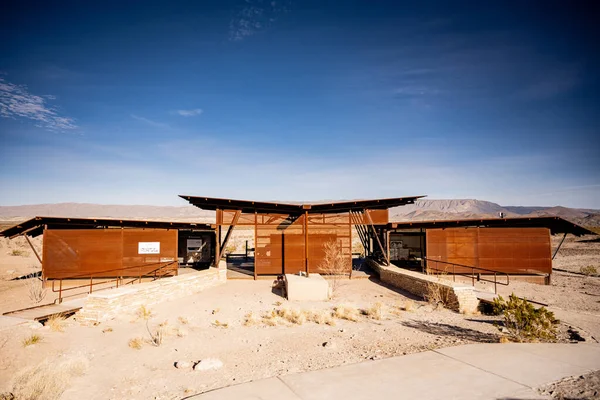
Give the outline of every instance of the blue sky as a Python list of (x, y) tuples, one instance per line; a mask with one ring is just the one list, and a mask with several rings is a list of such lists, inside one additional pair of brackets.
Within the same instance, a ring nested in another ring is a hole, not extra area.
[(178, 194), (265, 200), (307, 200), (388, 197), (428, 194), (430, 198), (475, 198), (507, 205), (559, 205), (600, 209), (599, 50), (592, 37), (600, 35), (593, 2), (498, 2), (302, 1), (282, 0), (133, 2), (93, 1), (8, 1), (1, 5), (0, 78), (0, 205), (70, 202), (181, 205)]

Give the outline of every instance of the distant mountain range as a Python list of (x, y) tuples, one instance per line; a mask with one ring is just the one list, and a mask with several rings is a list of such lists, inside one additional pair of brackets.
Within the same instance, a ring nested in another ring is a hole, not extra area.
[(390, 209), (390, 220), (395, 221), (420, 220), (438, 220), (499, 217), (501, 212), (504, 217), (514, 217), (557, 216), (584, 226), (600, 226), (600, 210), (567, 208), (559, 206), (551, 207), (527, 206), (502, 206), (492, 202), (470, 199), (440, 200), (419, 199), (413, 204)]
[[(502, 213), (506, 217), (545, 216), (558, 216), (584, 226), (600, 226), (600, 210), (567, 208), (558, 206), (554, 207), (545, 207), (503, 206), (487, 201), (468, 199), (446, 200), (439, 200), (421, 199), (410, 205), (390, 209), (390, 220), (395, 221), (420, 220), (434, 220), (497, 217)], [(17, 222), (36, 216), (49, 216), (83, 218), (91, 217), (100, 218), (114, 218), (181, 221), (212, 222), (215, 218), (215, 213), (211, 211), (205, 211), (189, 205), (185, 206), (108, 205), (80, 203), (59, 203), (55, 204), (24, 205), (20, 206), (0, 206), (0, 220)]]

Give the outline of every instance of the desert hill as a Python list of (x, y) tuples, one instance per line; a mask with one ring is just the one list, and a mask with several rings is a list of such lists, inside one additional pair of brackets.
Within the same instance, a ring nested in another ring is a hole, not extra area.
[(526, 206), (502, 206), (492, 202), (470, 199), (441, 200), (419, 199), (414, 204), (390, 209), (390, 220), (395, 221), (420, 220), (438, 220), (472, 218), (497, 217), (502, 213), (504, 217), (549, 216), (557, 216), (584, 226), (600, 226), (600, 210), (580, 209), (557, 206), (553, 207)]
[[(493, 202), (471, 199), (436, 200), (428, 199), (419, 199), (414, 204), (390, 209), (390, 217), (391, 221), (457, 219), (470, 218), (497, 217), (502, 213), (506, 217), (543, 216), (558, 216), (584, 226), (600, 226), (600, 210), (578, 209), (558, 206), (554, 207), (522, 206), (502, 206)], [(201, 210), (190, 205), (182, 206), (115, 205), (106, 205), (82, 203), (58, 203), (56, 204), (46, 204), (15, 206), (0, 206), (0, 220), (16, 222), (37, 216), (49, 216), (83, 218), (87, 217), (185, 221), (208, 222), (214, 221), (215, 216), (214, 212)]]

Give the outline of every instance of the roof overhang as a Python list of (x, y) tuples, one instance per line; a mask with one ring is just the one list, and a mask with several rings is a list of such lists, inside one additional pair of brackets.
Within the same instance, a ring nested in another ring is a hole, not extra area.
[(409, 197), (346, 201), (311, 203), (262, 202), (258, 201), (227, 199), (184, 195), (179, 196), (191, 204), (205, 210), (238, 210), (245, 213), (253, 213), (298, 214), (306, 212), (311, 213), (336, 213), (369, 209), (387, 209), (392, 207), (401, 206), (408, 204), (413, 204), (416, 200), (426, 196), (413, 196)]
[(449, 220), (416, 221), (398, 222), (392, 222), (388, 224), (388, 229), (427, 229), (459, 227), (544, 227), (550, 229), (552, 234), (563, 233), (569, 233), (578, 236), (591, 234), (595, 235), (596, 233), (581, 226), (559, 217), (519, 217), (515, 218), (495, 218), (473, 219)]
[(51, 229), (84, 229), (107, 228), (139, 228), (162, 229), (195, 230), (211, 230), (211, 224), (182, 222), (133, 220), (117, 219), (83, 218), (49, 217), (42, 217), (38, 216), (0, 232), (0, 236), (12, 238), (24, 234), (33, 237), (40, 235), (46, 226)]

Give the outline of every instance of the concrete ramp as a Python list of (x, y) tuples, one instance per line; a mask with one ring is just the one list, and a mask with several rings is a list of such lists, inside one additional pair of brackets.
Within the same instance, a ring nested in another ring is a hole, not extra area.
[(67, 302), (63, 302), (62, 304), (49, 304), (3, 313), (4, 316), (25, 320), (36, 321), (44, 321), (55, 315), (60, 315), (67, 316), (75, 313), (82, 308), (85, 299), (78, 299)]

